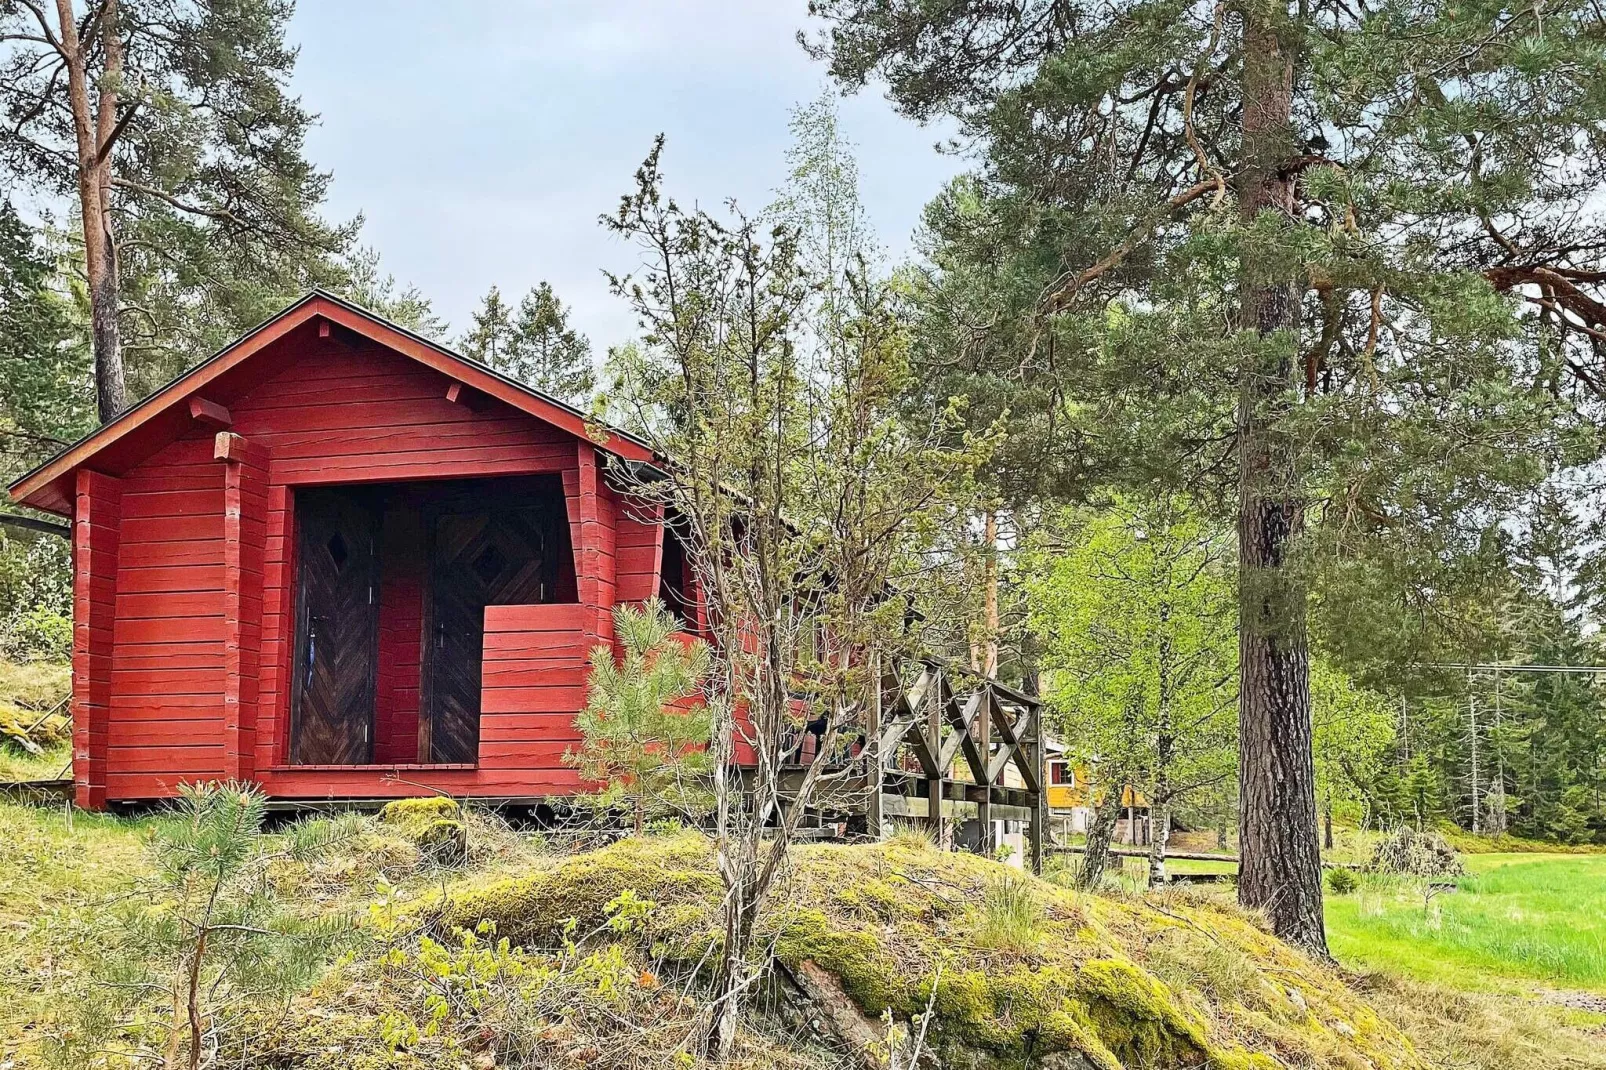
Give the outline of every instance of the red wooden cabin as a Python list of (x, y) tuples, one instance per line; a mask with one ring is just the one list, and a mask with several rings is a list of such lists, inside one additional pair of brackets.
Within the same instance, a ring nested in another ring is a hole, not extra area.
[(185, 781), (232, 778), (257, 782), (275, 800), (373, 799), (443, 790), (455, 795), (532, 801), (578, 790), (578, 776), (562, 760), (585, 696), (586, 659), (593, 644), (610, 641), (612, 607), (660, 594), (687, 613), (685, 554), (654, 508), (628, 501), (603, 478), (608, 457), (652, 462), (643, 443), (331, 295), (314, 292), (12, 485), (13, 500), (72, 519), (75, 569), (74, 766), (76, 800), (87, 808), (170, 796)]

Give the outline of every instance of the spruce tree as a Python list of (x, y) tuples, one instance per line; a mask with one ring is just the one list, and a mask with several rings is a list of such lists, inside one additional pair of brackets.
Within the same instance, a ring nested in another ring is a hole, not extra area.
[(501, 296), (499, 288), (493, 285), (481, 301), (479, 309), (471, 315), (473, 327), (461, 338), (460, 345), (464, 354), (497, 370), (502, 370), (513, 343), (514, 329), (509, 306)]
[(1310, 610), (1336, 592), (1326, 576), (1389, 569), (1393, 599), (1433, 596), (1433, 569), (1489, 547), (1488, 525), (1555, 469), (1593, 456), (1602, 389), (1606, 228), (1593, 198), (1602, 170), (1601, 18), (1592, 6), (1571, 0), (1519, 10), (1488, 3), (1119, 0), (1097, 6), (1069, 0), (813, 0), (824, 28), (807, 41), (848, 87), (881, 76), (895, 105), (916, 119), (950, 116), (979, 156), (967, 240), (1026, 301), (1008, 308), (1034, 357), (1047, 357), (1053, 389), (1018, 395), (1080, 425), (1106, 479), (1180, 484), (1233, 515), (1240, 543), (1240, 901), (1266, 911), (1277, 934), (1318, 954), (1325, 953), (1309, 695)]
[(543, 281), (528, 292), (520, 302), (509, 358), (500, 370), (563, 401), (582, 407), (587, 405), (596, 384), (589, 340), (569, 325), (568, 312), (547, 281)]
[(500, 372), (577, 407), (586, 407), (596, 386), (590, 341), (569, 325), (568, 311), (547, 281), (542, 281), (523, 296), (515, 312), (494, 285), (482, 300), (479, 310), (473, 314), (473, 327), (460, 342), (466, 354)]

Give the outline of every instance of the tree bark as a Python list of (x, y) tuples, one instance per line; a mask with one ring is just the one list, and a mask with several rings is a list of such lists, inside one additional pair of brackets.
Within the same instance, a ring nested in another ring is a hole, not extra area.
[(1158, 608), (1159, 634), (1156, 662), (1157, 721), (1155, 751), (1155, 772), (1149, 809), (1149, 864), (1148, 885), (1152, 890), (1166, 885), (1165, 852), (1169, 831), (1171, 784), (1169, 774), (1175, 756), (1176, 742), (1173, 705), (1174, 701), (1173, 642), (1170, 630), (1171, 608), (1169, 601), (1162, 601)]
[(1169, 835), (1170, 813), (1170, 803), (1165, 794), (1159, 794), (1151, 803), (1150, 816), (1152, 831), (1149, 848), (1148, 865), (1148, 886), (1151, 890), (1162, 888), (1167, 884), (1165, 857)]
[[(1287, 557), (1303, 523), (1303, 500), (1296, 483), (1293, 444), (1277, 426), (1277, 416), (1289, 403), (1297, 342), (1299, 290), (1275, 257), (1256, 258), (1246, 253), (1241, 262), (1242, 318), (1247, 350), (1241, 370), (1237, 438), (1240, 472), (1238, 532), (1240, 547), (1240, 904), (1266, 913), (1277, 936), (1316, 955), (1326, 956), (1313, 762), (1306, 613), (1307, 591)], [(1288, 230), (1297, 225), (1294, 173), (1286, 164), (1294, 149), (1292, 129), (1293, 49), (1280, 35), (1286, 15), (1251, 6), (1244, 13), (1243, 138), (1240, 201), (1243, 224), (1252, 227), (1263, 213), (1277, 213)]]
[(996, 678), (998, 670), (1000, 626), (997, 553), (998, 547), (998, 520), (996, 510), (989, 508), (984, 515), (984, 538), (986, 545), (986, 556), (984, 587), (984, 621), (986, 632), (984, 647), (984, 658), (980, 671), (989, 678)]
[(102, 423), (114, 418), (126, 405), (126, 383), (120, 344), (118, 316), (119, 283), (113, 214), (111, 149), (117, 126), (117, 112), (123, 68), (123, 47), (118, 32), (118, 0), (106, 0), (99, 24), (103, 68), (97, 80), (98, 100), (92, 108), (86, 43), (80, 38), (71, 0), (56, 0), (62, 54), (68, 77), (68, 94), (78, 154), (78, 187), (84, 244), (86, 284), (90, 304), (97, 410)]
[[(1110, 856), (1110, 849), (1121, 808), (1121, 786), (1118, 782), (1114, 787), (1106, 786), (1106, 795), (1103, 801), (1095, 804), (1093, 824), (1088, 829), (1081, 866), (1076, 877), (1076, 886), (1085, 889), (1095, 889), (1101, 881)], [(1090, 784), (1089, 789), (1089, 800), (1093, 801), (1092, 788)]]
[(715, 978), (705, 1052), (712, 1061), (723, 1062), (733, 1053), (740, 1020), (741, 999), (753, 980), (749, 953), (758, 905), (750, 893), (754, 890), (740, 883), (727, 890), (729, 901), (725, 912), (724, 944)]

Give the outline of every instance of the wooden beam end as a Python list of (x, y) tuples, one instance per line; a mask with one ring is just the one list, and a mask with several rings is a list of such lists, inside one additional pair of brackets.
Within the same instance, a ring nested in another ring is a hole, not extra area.
[(232, 427), (232, 417), (228, 409), (221, 405), (197, 396), (190, 399), (188, 407), (191, 418), (204, 425), (220, 429)]
[(486, 408), (492, 399), (481, 391), (461, 382), (453, 380), (447, 387), (445, 397), (450, 402), (461, 405), (473, 412), (479, 412)]
[(217, 434), (214, 441), (214, 460), (229, 462), (240, 462), (244, 457), (248, 442), (243, 436), (230, 432), (224, 431)]

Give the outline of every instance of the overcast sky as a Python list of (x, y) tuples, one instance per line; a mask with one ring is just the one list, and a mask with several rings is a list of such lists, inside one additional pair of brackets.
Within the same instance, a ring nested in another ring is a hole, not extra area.
[[(597, 225), (598, 214), (613, 209), (657, 132), (668, 135), (664, 168), (672, 195), (709, 204), (733, 196), (751, 212), (766, 205), (783, 178), (788, 109), (826, 89), (825, 69), (805, 56), (794, 36), (805, 23), (805, 0), (527, 0), (494, 4), (421, 0), (301, 0), (289, 33), (301, 51), (294, 88), (322, 122), (309, 138), (309, 157), (334, 173), (330, 217), (366, 216), (363, 242), (380, 250), (384, 268), (423, 290), (459, 335), (478, 299), (494, 282), (513, 298), (544, 278), (550, 281), (600, 353), (632, 333), (631, 315), (607, 291), (600, 269), (629, 270), (633, 252)], [(858, 148), (863, 198), (881, 241), (895, 256), (905, 251), (923, 205), (963, 163), (934, 149), (945, 131), (904, 120), (873, 88), (841, 102), (843, 126)]]

